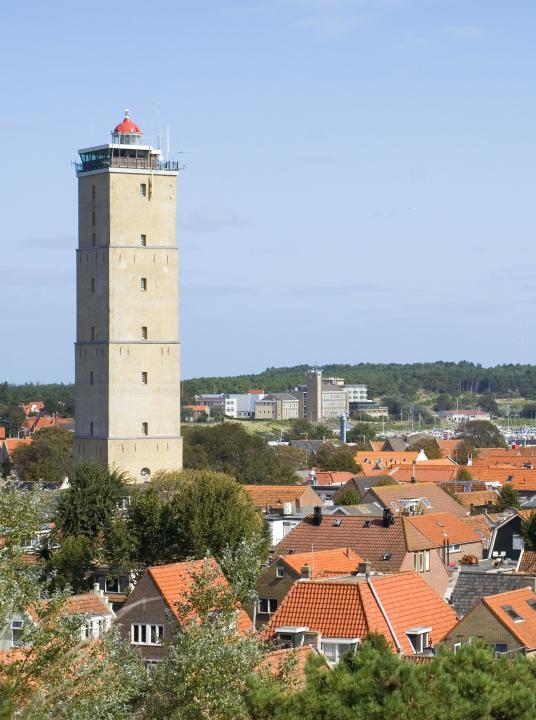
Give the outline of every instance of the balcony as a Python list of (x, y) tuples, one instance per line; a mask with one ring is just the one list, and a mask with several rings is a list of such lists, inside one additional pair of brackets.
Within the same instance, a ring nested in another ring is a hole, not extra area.
[(183, 166), (177, 161), (165, 161), (157, 160), (154, 155), (149, 157), (110, 157), (87, 160), (74, 163), (76, 173), (87, 172), (104, 169), (112, 167), (117, 168), (137, 169), (142, 170), (179, 172)]

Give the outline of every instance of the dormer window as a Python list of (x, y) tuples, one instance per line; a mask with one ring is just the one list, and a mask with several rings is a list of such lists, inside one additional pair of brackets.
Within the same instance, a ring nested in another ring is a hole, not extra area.
[(416, 655), (417, 654), (422, 654), (430, 645), (430, 636), (432, 628), (430, 627), (414, 627), (416, 628), (411, 628), (405, 631), (407, 637)]

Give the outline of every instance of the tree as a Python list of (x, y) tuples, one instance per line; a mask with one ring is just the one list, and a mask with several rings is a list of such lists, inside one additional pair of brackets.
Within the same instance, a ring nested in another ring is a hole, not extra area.
[(249, 434), (240, 424), (230, 422), (207, 426), (191, 427), (185, 437), (184, 465), (193, 469), (208, 469), (231, 474), (242, 483), (257, 483), (286, 484), (298, 481), (291, 463), (281, 458), (277, 458), (262, 438)]
[(529, 518), (523, 519), (521, 526), (521, 531), (524, 549), (531, 551), (536, 551), (536, 511), (530, 513)]
[(471, 473), (466, 467), (463, 467), (458, 470), (456, 477), (457, 481), (467, 482), (472, 481), (473, 477)]
[(52, 589), (64, 590), (70, 587), (75, 594), (89, 587), (90, 581), (90, 574), (94, 564), (95, 549), (93, 542), (85, 535), (71, 535), (63, 539), (60, 547), (52, 552), (46, 564), (46, 570), (51, 582)]
[(25, 419), (25, 413), (16, 405), (0, 405), (0, 426), (5, 428), (7, 437), (17, 437), (19, 429), (22, 427)]
[(478, 400), (478, 407), (483, 410), (495, 415), (499, 415), (499, 407), (494, 397), (490, 395), (482, 395)]
[(478, 454), (477, 450), (466, 440), (462, 440), (460, 445), (453, 450), (452, 454), (453, 458), (458, 465), (467, 465), (470, 458), (475, 458)]
[(374, 439), (375, 435), (374, 427), (370, 424), (365, 422), (355, 422), (347, 433), (347, 437), (346, 438), (348, 443), (355, 443), (359, 450), (366, 450), (370, 448), (370, 441)]
[(73, 464), (73, 457), (72, 453), (73, 439), (72, 433), (60, 427), (49, 427), (36, 432), (32, 437), (32, 445), (20, 445), (14, 449), (12, 458), (15, 471), (20, 480), (38, 482), (60, 482), (71, 475)]
[(304, 448), (298, 447), (293, 447), (289, 445), (275, 445), (269, 447), (270, 451), (275, 457), (277, 461), (283, 463), (284, 467), (290, 467), (295, 471), (296, 471), (306, 466), (306, 452)]
[(440, 393), (437, 397), (435, 402), (433, 406), (433, 409), (438, 412), (441, 411), (445, 411), (454, 409), (455, 405), (455, 401), (452, 396), (444, 393)]
[(245, 697), (248, 677), (255, 669), (263, 657), (263, 650), (253, 634), (241, 632), (236, 623), (236, 598), (229, 588), (217, 582), (217, 574), (213, 564), (205, 562), (201, 571), (193, 574), (192, 587), (180, 609), (182, 616), (192, 618), (189, 622), (180, 623), (168, 646), (169, 656), (159, 663), (152, 676), (151, 699), (146, 705), (144, 719), (165, 718), (171, 720), (249, 720)]
[(152, 486), (145, 490), (135, 490), (131, 497), (128, 518), (133, 539), (132, 555), (141, 565), (148, 566), (161, 562), (165, 559), (166, 551), (164, 543), (162, 520), (163, 502), (157, 490)]
[(520, 508), (520, 502), (516, 490), (508, 483), (504, 483), (500, 489), (496, 504), (497, 512), (502, 512), (508, 508)]
[(130, 720), (143, 699), (147, 686), (147, 675), (140, 660), (113, 631), (98, 642), (80, 644), (80, 617), (63, 615), (64, 592), (49, 598), (40, 580), (38, 566), (23, 563), (24, 542), (36, 532), (45, 519), (38, 494), (22, 491), (16, 486), (0, 492), (0, 525), (4, 530), (2, 549), (0, 556), (0, 628), (8, 626), (14, 613), (24, 613), (32, 606), (35, 623), (24, 623), (25, 640), (29, 645), (24, 651), (13, 656), (5, 653), (0, 657), (0, 717), (30, 720), (91, 720), (96, 717), (118, 720)]
[(345, 445), (336, 446), (329, 444), (323, 444), (320, 448), (311, 455), (310, 462), (311, 466), (328, 471), (335, 471), (360, 472), (361, 466), (355, 462), (355, 448)]
[(116, 470), (110, 471), (100, 465), (88, 463), (77, 465), (70, 480), (70, 487), (61, 494), (58, 505), (56, 518), (58, 529), (62, 535), (84, 535), (94, 541), (105, 530), (112, 517), (117, 511), (120, 503), (127, 493), (126, 488), (126, 475)]
[(356, 488), (348, 487), (343, 487), (334, 494), (333, 500), (334, 504), (341, 505), (358, 505), (361, 501), (361, 496), (359, 492)]
[(423, 450), (429, 460), (442, 458), (442, 452), (435, 438), (431, 437), (421, 437), (409, 446), (409, 451), (418, 451)]
[(504, 437), (495, 425), (489, 421), (481, 420), (477, 420), (462, 424), (458, 429), (458, 436), (468, 442), (471, 446), (476, 448), (507, 447)]
[[(249, 496), (234, 478), (223, 473), (203, 470), (188, 470), (182, 472), (180, 486), (178, 490), (162, 508), (161, 518), (162, 544), (168, 560), (183, 560), (190, 557), (201, 558), (208, 553), (219, 559), (227, 549), (234, 553), (245, 538), (253, 543), (266, 537), (264, 519), (254, 506)], [(268, 547), (265, 542), (263, 553), (263, 558)]]
[(314, 424), (304, 418), (298, 418), (290, 421), (288, 429), (284, 432), (284, 439), (287, 441), (291, 440), (318, 439), (323, 439), (334, 438), (335, 434), (325, 425), (318, 423)]

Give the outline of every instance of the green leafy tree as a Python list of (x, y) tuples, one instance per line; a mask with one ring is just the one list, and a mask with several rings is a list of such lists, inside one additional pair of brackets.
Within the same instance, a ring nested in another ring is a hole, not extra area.
[(478, 400), (478, 407), (483, 410), (495, 415), (499, 415), (499, 407), (494, 397), (490, 395), (482, 395)]
[(465, 467), (463, 467), (458, 470), (456, 477), (457, 480), (460, 481), (465, 482), (472, 481), (473, 479), (472, 473)]
[(66, 616), (63, 610), (64, 592), (49, 597), (40, 579), (38, 566), (25, 564), (22, 559), (25, 541), (38, 530), (45, 518), (39, 495), (11, 487), (0, 492), (0, 527), (4, 528), (2, 550), (0, 557), (0, 627), (6, 627), (15, 613), (24, 613), (28, 608), (33, 607), (34, 623), (24, 623), (24, 640), (29, 644), (21, 655), (0, 654), (0, 717), (29, 720), (91, 720), (98, 718), (113, 720), (130, 720), (141, 705), (147, 689), (147, 676), (140, 660), (113, 631), (97, 643), (80, 644), (80, 616)]
[(433, 406), (433, 409), (438, 412), (442, 411), (446, 411), (454, 409), (455, 405), (455, 401), (452, 396), (444, 393), (440, 393), (437, 397), (435, 402)]
[(375, 431), (372, 424), (364, 422), (355, 422), (347, 433), (347, 443), (356, 443), (358, 450), (365, 450), (370, 449), (370, 441), (374, 439), (375, 435)]
[(527, 519), (523, 519), (521, 527), (521, 532), (525, 549), (531, 551), (536, 551), (536, 512), (532, 512)]
[(502, 512), (508, 508), (519, 508), (520, 504), (517, 492), (510, 483), (504, 483), (501, 488), (496, 503), (497, 511)]
[(180, 488), (162, 508), (161, 523), (165, 551), (169, 560), (182, 560), (190, 557), (201, 558), (208, 553), (219, 559), (225, 550), (236, 551), (244, 539), (254, 543), (266, 537), (264, 518), (256, 509), (247, 493), (233, 477), (219, 472), (187, 470), (181, 473)]
[(237, 598), (244, 607), (249, 606), (255, 593), (261, 573), (262, 564), (266, 557), (267, 539), (265, 535), (257, 535), (247, 538), (243, 538), (236, 547), (226, 547), (221, 554), (220, 561), (221, 568), (230, 583)]
[(326, 426), (320, 423), (312, 423), (304, 418), (298, 418), (290, 421), (288, 429), (285, 432), (283, 437), (287, 441), (291, 440), (316, 439), (327, 439), (335, 437), (335, 433)]
[(236, 598), (230, 589), (216, 582), (217, 574), (212, 563), (206, 562), (200, 572), (193, 573), (192, 587), (180, 608), (181, 615), (192, 620), (182, 623), (173, 636), (168, 647), (168, 657), (159, 663), (153, 674), (150, 701), (143, 716), (149, 720), (156, 717), (171, 720), (249, 720), (245, 696), (247, 687), (247, 680), (263, 657), (263, 650), (253, 634), (241, 632), (236, 623)]
[(239, 423), (227, 423), (190, 428), (184, 439), (185, 443), (184, 462), (186, 468), (193, 464), (195, 469), (203, 469), (205, 456), (207, 469), (223, 472), (233, 475), (242, 483), (267, 483), (271, 484), (296, 482), (296, 477), (291, 463), (275, 456), (265, 441), (261, 438), (247, 433)]
[(70, 535), (64, 538), (59, 548), (52, 552), (46, 565), (47, 574), (50, 578), (52, 588), (63, 590), (71, 588), (74, 593), (78, 593), (90, 586), (91, 571), (94, 566), (95, 550), (94, 544), (86, 535)]
[(360, 503), (362, 498), (358, 490), (354, 488), (348, 487), (343, 487), (334, 494), (333, 500), (334, 504), (343, 505), (356, 505)]
[(330, 444), (324, 444), (310, 456), (310, 465), (326, 471), (344, 471), (357, 473), (361, 471), (361, 467), (355, 460), (355, 447), (344, 445), (335, 446)]
[(276, 459), (276, 461), (281, 463), (284, 469), (290, 467), (294, 472), (306, 466), (306, 453), (305, 449), (298, 447), (293, 447), (289, 445), (275, 445), (269, 447), (269, 450)]
[(409, 446), (409, 451), (418, 451), (423, 450), (429, 460), (442, 458), (441, 450), (435, 438), (431, 437), (427, 438), (420, 438)]
[(128, 518), (133, 539), (132, 555), (141, 565), (148, 566), (164, 561), (167, 551), (165, 546), (166, 540), (163, 531), (162, 513), (164, 504), (159, 493), (153, 486), (145, 490), (134, 491), (131, 498)]
[(477, 420), (462, 424), (458, 429), (458, 435), (474, 448), (487, 448), (498, 447), (503, 448), (507, 447), (504, 437), (495, 425), (489, 421), (481, 420)]
[(17, 437), (19, 429), (21, 428), (25, 419), (25, 413), (16, 405), (0, 405), (0, 427), (4, 427), (6, 432), (6, 437)]
[(56, 517), (58, 529), (62, 535), (84, 535), (94, 541), (103, 533), (112, 517), (117, 512), (119, 504), (127, 494), (126, 483), (126, 475), (116, 470), (110, 471), (98, 464), (81, 464), (76, 466), (70, 480), (70, 487), (61, 494), (58, 505)]
[(61, 482), (66, 477), (71, 477), (73, 465), (73, 456), (72, 452), (73, 440), (72, 433), (60, 427), (49, 427), (36, 432), (33, 436), (31, 445), (19, 445), (13, 452), (13, 465), (19, 479), (23, 481), (44, 482)]
[(478, 454), (477, 450), (473, 447), (471, 443), (466, 440), (463, 440), (460, 445), (453, 450), (451, 455), (452, 457), (458, 465), (467, 465), (470, 458), (475, 458)]

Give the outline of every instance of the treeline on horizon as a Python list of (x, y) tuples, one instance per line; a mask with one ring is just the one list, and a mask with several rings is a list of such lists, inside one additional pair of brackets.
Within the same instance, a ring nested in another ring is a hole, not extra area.
[[(439, 362), (403, 364), (390, 363), (333, 364), (321, 366), (325, 376), (343, 377), (347, 383), (365, 383), (369, 390), (369, 397), (398, 396), (407, 400), (413, 400), (420, 389), (431, 393), (455, 395), (462, 394), (490, 395), (496, 397), (520, 397), (536, 400), (536, 365), (505, 364), (487, 368), (471, 362)], [(182, 382), (182, 401), (189, 401), (197, 394), (213, 392), (246, 392), (257, 387), (272, 392), (282, 392), (293, 386), (305, 383), (307, 371), (313, 366), (300, 365), (286, 368), (268, 368), (259, 374), (248, 374), (226, 377), (204, 377), (187, 379)], [(48, 408), (58, 407), (58, 403), (70, 407), (74, 404), (74, 384), (53, 383), (49, 384), (32, 383), (18, 384), (0, 382), (0, 405), (11, 405), (32, 400), (43, 400)]]

